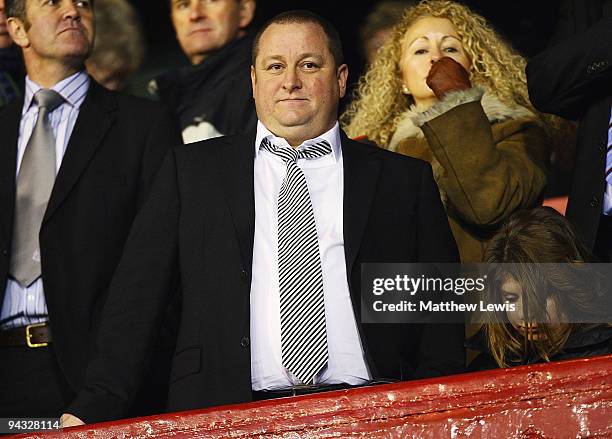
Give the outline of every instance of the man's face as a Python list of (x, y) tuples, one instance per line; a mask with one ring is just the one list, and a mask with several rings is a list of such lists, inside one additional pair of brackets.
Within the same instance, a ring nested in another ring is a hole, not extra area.
[(6, 19), (4, 8), (5, 8), (5, 4), (4, 0), (0, 0), (0, 49), (7, 48), (12, 44), (12, 40), (9, 34)]
[(23, 48), (25, 59), (35, 65), (37, 63), (56, 62), (63, 64), (79, 65), (89, 56), (92, 47), (94, 35), (92, 0), (26, 0), (26, 23), (15, 17), (9, 18), (9, 26), (14, 41)]
[(345, 95), (348, 70), (346, 64), (336, 67), (334, 59), (329, 49), (326, 35), (319, 25), (312, 23), (292, 24), (273, 24), (267, 28), (261, 36), (257, 57), (251, 71), (252, 86), (258, 118), (272, 133), (287, 140), (293, 146), (298, 146), (305, 140), (317, 137), (332, 128), (337, 119), (338, 100)]
[(172, 22), (179, 42), (183, 51), (193, 64), (199, 64), (213, 51), (217, 50), (244, 34), (244, 30), (250, 23), (253, 17), (255, 4), (254, 0), (172, 0), (171, 13)]
[(393, 31), (393, 27), (390, 27), (379, 30), (369, 37), (365, 43), (365, 50), (366, 60), (368, 64), (372, 64), (378, 51), (392, 36)]

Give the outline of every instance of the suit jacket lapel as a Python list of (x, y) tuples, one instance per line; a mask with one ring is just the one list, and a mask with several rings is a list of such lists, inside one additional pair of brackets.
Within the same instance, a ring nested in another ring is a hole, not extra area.
[(235, 230), (239, 240), (244, 267), (250, 275), (252, 265), (255, 219), (254, 184), (254, 153), (255, 131), (244, 135), (225, 138), (225, 143), (218, 148), (219, 161), (221, 165), (219, 169), (221, 173), (220, 179), (232, 216)]
[(114, 96), (92, 80), (85, 100), (80, 110), (74, 129), (72, 133), (59, 171), (51, 194), (43, 222), (43, 226), (52, 216), (68, 195), (78, 180), (99, 145), (112, 125), (114, 120), (112, 112), (117, 106)]
[(8, 247), (12, 233), (13, 218), (14, 212), (16, 167), (17, 157), (17, 149), (21, 111), (23, 104), (23, 98), (15, 101), (4, 108), (0, 117), (0, 131), (2, 138), (0, 146), (0, 238), (6, 247)]
[(371, 154), (376, 151), (361, 144), (351, 140), (342, 131), (341, 135), (344, 170), (344, 203), (343, 212), (345, 257), (346, 261), (347, 274), (350, 278), (353, 266), (358, 253), (375, 194), (381, 166), (380, 161)]

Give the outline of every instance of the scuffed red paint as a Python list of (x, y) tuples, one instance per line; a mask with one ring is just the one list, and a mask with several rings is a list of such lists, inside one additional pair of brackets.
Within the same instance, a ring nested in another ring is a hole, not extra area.
[(85, 426), (53, 433), (24, 435), (18, 437), (41, 438), (199, 438), (258, 437), (291, 439), (352, 437), (357, 438), (496, 438), (612, 438), (612, 356), (601, 357), (401, 383), (222, 407)]

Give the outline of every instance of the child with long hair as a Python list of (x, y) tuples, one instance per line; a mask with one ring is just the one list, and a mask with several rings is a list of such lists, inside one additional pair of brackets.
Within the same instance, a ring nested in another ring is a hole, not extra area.
[(468, 347), (483, 351), (470, 365), (470, 369), (476, 370), (607, 354), (612, 352), (612, 327), (609, 323), (610, 303), (610, 278), (602, 273), (596, 265), (584, 264), (595, 261), (578, 239), (571, 225), (564, 217), (549, 207), (541, 207), (530, 210), (520, 211), (512, 215), (492, 239), (486, 253), (486, 261), (492, 264), (488, 274), (487, 302), (492, 303), (513, 303), (516, 311), (490, 313), (486, 323), (478, 334), (468, 341)]

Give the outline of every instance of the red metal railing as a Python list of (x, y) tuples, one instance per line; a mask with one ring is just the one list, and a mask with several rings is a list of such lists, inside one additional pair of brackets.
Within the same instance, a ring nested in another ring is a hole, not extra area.
[(340, 391), (184, 412), (115, 422), (89, 425), (51, 433), (23, 435), (19, 437), (42, 438), (115, 438), (119, 437), (158, 438), (216, 438), (239, 437), (292, 438), (334, 437), (399, 438), (553, 438), (612, 438), (612, 355), (594, 358), (521, 367)]

